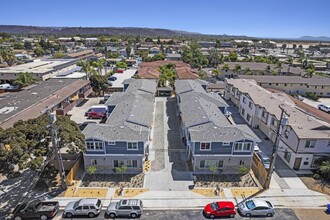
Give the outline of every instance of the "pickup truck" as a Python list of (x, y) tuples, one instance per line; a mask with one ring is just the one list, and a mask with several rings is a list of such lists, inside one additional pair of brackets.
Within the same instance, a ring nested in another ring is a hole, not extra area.
[(46, 220), (55, 216), (56, 216), (57, 213), (59, 209), (59, 204), (58, 202), (46, 201), (42, 201), (38, 199), (36, 199), (28, 202), (17, 205), (13, 212), (13, 219), (15, 220), (30, 219), (37, 219)]

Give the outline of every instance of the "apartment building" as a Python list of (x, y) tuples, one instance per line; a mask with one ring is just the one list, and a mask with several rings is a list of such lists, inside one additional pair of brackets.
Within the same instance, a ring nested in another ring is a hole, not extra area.
[(226, 100), (231, 100), (239, 109), (241, 115), (250, 126), (257, 127), (271, 140), (275, 142), (277, 128), (279, 125), (280, 116), (283, 108), (285, 112), (285, 116), (288, 120), (288, 124), (280, 129), (280, 133), (279, 150), (278, 155), (292, 168), (296, 170), (307, 170), (315, 168), (315, 161), (319, 158), (325, 156), (330, 156), (330, 124), (324, 121), (318, 120), (307, 113), (302, 109), (298, 108), (285, 93), (273, 93), (259, 86), (254, 80), (240, 79), (226, 79), (225, 84), (225, 92), (224, 96)]
[(133, 79), (125, 81), (125, 92), (115, 92), (104, 105), (108, 105), (108, 118), (105, 124), (89, 124), (83, 131), (85, 138), (87, 150), (84, 154), (85, 167), (92, 165), (97, 166), (98, 172), (104, 172), (108, 173), (115, 172), (115, 168), (119, 167), (123, 165), (127, 167), (127, 173), (138, 173), (143, 172), (143, 167), (145, 155), (149, 153), (150, 136), (154, 107), (154, 97), (156, 90), (156, 81), (143, 79)]
[(212, 165), (217, 166), (220, 173), (238, 173), (241, 166), (245, 166), (249, 170), (251, 166), (253, 150), (255, 143), (260, 141), (250, 128), (246, 125), (237, 125), (233, 124), (227, 119), (226, 114), (228, 105), (217, 93), (207, 93), (206, 88), (201, 85), (199, 80), (176, 80), (175, 85), (177, 97), (178, 109), (182, 128), (182, 132), (186, 146), (186, 153), (193, 167), (194, 172), (199, 173), (211, 173), (210, 168)]

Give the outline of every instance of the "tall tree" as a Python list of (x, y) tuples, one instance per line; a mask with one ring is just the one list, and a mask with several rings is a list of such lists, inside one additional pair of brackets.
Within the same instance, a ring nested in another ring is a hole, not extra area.
[(193, 68), (200, 68), (207, 65), (208, 64), (208, 60), (202, 53), (199, 48), (199, 45), (196, 43), (192, 43), (183, 49), (182, 58), (182, 59), (185, 63), (189, 63)]
[(34, 83), (35, 82), (35, 78), (30, 73), (26, 72), (21, 72), (18, 76), (14, 83), (15, 84), (19, 86), (20, 88), (25, 87)]
[(28, 50), (31, 50), (32, 48), (32, 43), (28, 41), (25, 41), (24, 44), (24, 48)]
[(6, 62), (8, 66), (12, 66), (15, 63), (16, 59), (16, 58), (12, 50), (8, 49), (1, 49), (0, 51), (0, 55), (4, 61), (5, 62)]
[(92, 75), (89, 79), (91, 83), (91, 85), (93, 89), (93, 91), (100, 93), (104, 93), (104, 92), (108, 87), (108, 80), (106, 76), (99, 75), (93, 74), (95, 75)]

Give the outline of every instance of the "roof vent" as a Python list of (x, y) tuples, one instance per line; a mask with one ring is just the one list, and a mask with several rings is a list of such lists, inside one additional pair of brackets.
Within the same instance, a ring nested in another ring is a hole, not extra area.
[(37, 92), (33, 92), (33, 93), (30, 94), (32, 95), (37, 95), (38, 93)]
[(120, 126), (121, 129), (125, 128), (123, 127), (125, 126)]

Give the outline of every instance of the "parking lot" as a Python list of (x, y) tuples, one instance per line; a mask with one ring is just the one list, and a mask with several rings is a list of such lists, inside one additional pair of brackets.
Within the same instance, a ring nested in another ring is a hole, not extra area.
[(99, 105), (99, 101), (104, 98), (102, 97), (90, 97), (84, 102), (74, 108), (70, 111), (69, 111), (68, 115), (71, 115), (71, 120), (75, 121), (77, 124), (82, 123), (86, 121), (94, 121), (98, 122), (101, 120), (99, 119), (87, 119), (86, 115), (85, 117), (84, 115), (87, 110), (92, 106), (95, 105)]

